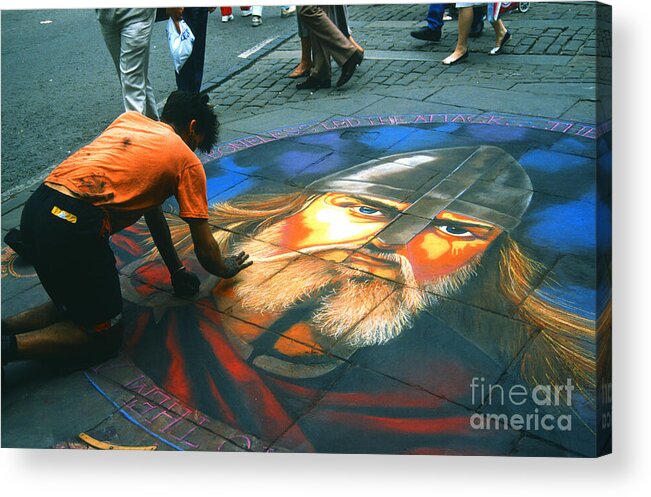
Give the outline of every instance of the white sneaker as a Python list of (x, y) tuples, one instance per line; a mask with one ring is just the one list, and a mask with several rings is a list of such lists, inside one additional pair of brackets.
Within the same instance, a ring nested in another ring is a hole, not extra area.
[(257, 27), (261, 25), (262, 23), (262, 17), (257, 15), (253, 15), (251, 23), (253, 27)]
[(249, 9), (245, 10), (241, 10), (241, 16), (243, 17), (247, 17), (251, 15), (252, 15), (252, 9)]
[(226, 15), (221, 17), (221, 22), (225, 23), (230, 21), (234, 19), (234, 17), (231, 13), (231, 15)]
[(289, 6), (285, 8), (281, 8), (281, 17), (284, 18), (288, 17), (296, 13), (296, 7), (294, 6)]

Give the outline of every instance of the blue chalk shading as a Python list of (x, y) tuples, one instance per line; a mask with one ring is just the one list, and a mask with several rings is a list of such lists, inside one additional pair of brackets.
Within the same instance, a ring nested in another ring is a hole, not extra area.
[(594, 250), (596, 242), (596, 202), (592, 192), (579, 200), (553, 205), (537, 212), (530, 217), (530, 224), (526, 232), (530, 239), (541, 245), (554, 246), (564, 251)]
[(121, 414), (128, 420), (133, 423), (146, 432), (150, 435), (159, 440), (165, 444), (179, 451), (184, 451), (184, 449), (163, 438), (150, 430), (143, 425), (130, 415), (106, 394), (90, 377), (86, 372), (82, 372), (94, 388), (105, 398), (118, 409)]
[(600, 201), (597, 204), (597, 222), (599, 223), (597, 229), (597, 248), (600, 253), (606, 253), (612, 251), (612, 212), (610, 206), (604, 202)]
[[(605, 180), (608, 176), (608, 179), (612, 174), (612, 151), (607, 151), (598, 157), (597, 162), (599, 173), (599, 181)], [(602, 175), (604, 176), (602, 179)]]
[(556, 152), (541, 150), (532, 150), (520, 157), (519, 162), (526, 170), (530, 169), (547, 173), (563, 172), (569, 170), (576, 170), (582, 168), (590, 168), (594, 161), (588, 158)]
[(504, 126), (479, 125), (468, 125), (465, 130), (464, 134), (475, 138), (482, 143), (502, 143), (510, 141), (522, 141), (528, 133), (528, 130), (524, 128)]
[(244, 181), (235, 185), (231, 188), (227, 190), (221, 192), (213, 197), (208, 198), (208, 202), (209, 206), (213, 205), (213, 204), (227, 201), (233, 198), (246, 193), (250, 192), (259, 181), (260, 180), (254, 179), (248, 179)]
[(241, 174), (235, 173), (231, 171), (221, 169), (215, 174), (211, 174), (207, 179), (207, 198), (211, 198), (218, 194), (231, 188), (247, 179), (247, 177)]
[(239, 164), (234, 156), (227, 156), (218, 160), (215, 164), (222, 168), (230, 171), (243, 173), (245, 174), (249, 174), (258, 170), (262, 166), (255, 164), (256, 165), (249, 164), (243, 165)]
[(431, 131), (416, 130), (406, 138), (390, 148), (386, 151), (388, 155), (428, 149), (444, 148), (468, 145), (470, 144), (469, 139), (464, 137), (452, 136), (446, 133), (433, 132)]
[(458, 130), (462, 127), (460, 124), (452, 123), (447, 123), (447, 124), (435, 128), (436, 132), (452, 133), (456, 132)]
[(542, 298), (550, 303), (587, 319), (593, 320), (597, 320), (597, 290), (576, 285), (566, 284), (555, 286), (546, 286), (541, 289), (543, 293), (538, 295)]
[(577, 155), (585, 157), (594, 157), (596, 154), (596, 148), (594, 140), (582, 139), (575, 137), (565, 137), (562, 138), (552, 145), (551, 150), (562, 152), (568, 154)]
[(312, 151), (302, 151), (293, 150), (283, 153), (276, 162), (280, 163), (273, 168), (274, 171), (278, 170), (282, 173), (282, 177), (291, 177), (297, 174), (314, 162), (318, 158), (323, 156), (321, 155), (317, 155)]
[(374, 133), (366, 133), (361, 136), (358, 141), (375, 150), (381, 151), (389, 148), (400, 141), (414, 131), (412, 128), (397, 126), (387, 126), (389, 127), (374, 128), (373, 131), (381, 130), (381, 138), (379, 141)]

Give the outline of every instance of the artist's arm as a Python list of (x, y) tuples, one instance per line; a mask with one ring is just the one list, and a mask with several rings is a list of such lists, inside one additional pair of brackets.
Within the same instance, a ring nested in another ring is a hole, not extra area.
[(145, 213), (144, 216), (154, 242), (170, 274), (173, 287), (176, 294), (182, 296), (190, 296), (195, 294), (199, 289), (200, 283), (198, 277), (191, 272), (186, 270), (180, 260), (172, 242), (170, 231), (160, 206)]
[(253, 262), (247, 261), (248, 255), (243, 252), (233, 256), (223, 257), (218, 244), (215, 240), (207, 220), (203, 219), (198, 219), (186, 218), (185, 221), (189, 224), (194, 246), (195, 253), (201, 265), (210, 273), (223, 278), (232, 278), (242, 270), (250, 266)]

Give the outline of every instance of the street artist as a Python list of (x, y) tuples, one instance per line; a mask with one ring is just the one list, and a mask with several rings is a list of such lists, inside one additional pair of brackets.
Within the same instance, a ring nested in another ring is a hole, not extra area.
[(133, 224), (144, 215), (153, 240), (169, 272), (175, 295), (190, 296), (199, 290), (199, 278), (184, 267), (172, 243), (169, 228), (160, 206), (172, 194), (178, 202), (180, 217), (188, 224), (197, 259), (208, 272), (222, 278), (231, 278), (251, 264), (245, 252), (224, 258), (208, 224), (206, 173), (194, 150), (209, 152), (216, 142), (219, 123), (207, 97), (174, 91), (168, 98), (159, 123), (136, 112), (126, 112), (119, 117), (95, 140), (75, 153), (54, 169), (26, 203), (21, 220), (20, 230), (12, 230), (5, 241), (32, 264), (52, 301), (2, 321), (2, 363), (23, 359), (54, 359), (70, 365), (87, 365), (115, 355), (122, 341), (122, 297), (114, 255), (108, 243), (111, 235)]

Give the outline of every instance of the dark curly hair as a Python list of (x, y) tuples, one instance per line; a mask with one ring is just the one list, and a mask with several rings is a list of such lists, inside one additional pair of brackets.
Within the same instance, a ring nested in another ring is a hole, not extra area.
[(204, 94), (195, 94), (182, 91), (174, 91), (168, 97), (162, 113), (161, 120), (162, 121), (173, 126), (177, 132), (184, 131), (193, 119), (197, 121), (196, 132), (203, 137), (202, 141), (198, 144), (198, 148), (205, 153), (209, 153), (217, 141), (218, 137), (219, 122), (212, 106), (208, 103), (209, 97)]

